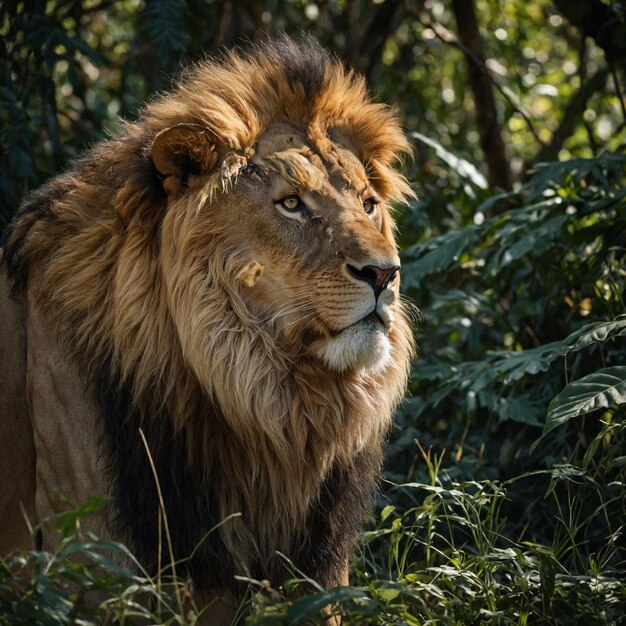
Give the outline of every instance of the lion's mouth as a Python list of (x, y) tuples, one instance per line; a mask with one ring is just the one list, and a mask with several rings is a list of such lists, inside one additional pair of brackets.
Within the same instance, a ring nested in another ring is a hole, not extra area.
[(335, 338), (347, 331), (359, 327), (369, 327), (373, 329), (382, 327), (382, 329), (386, 329), (388, 327), (384, 322), (380, 315), (375, 311), (372, 312), (348, 326), (341, 329), (329, 329), (328, 334), (330, 338)]
[(310, 347), (311, 351), (331, 369), (341, 371), (348, 369), (359, 369), (380, 370), (387, 363), (391, 353), (391, 347), (389, 335), (387, 328), (380, 317), (376, 312), (371, 312), (356, 322), (338, 331), (324, 333), (324, 338), (313, 343)]

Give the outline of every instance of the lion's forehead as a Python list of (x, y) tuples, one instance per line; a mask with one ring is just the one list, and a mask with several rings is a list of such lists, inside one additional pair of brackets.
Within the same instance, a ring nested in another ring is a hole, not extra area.
[(287, 127), (278, 127), (267, 133), (258, 141), (254, 160), (257, 164), (268, 167), (279, 174), (291, 184), (306, 190), (322, 193), (331, 189), (338, 191), (352, 190), (361, 195), (369, 188), (369, 182), (365, 168), (349, 145), (343, 145), (328, 138), (323, 143), (311, 144), (300, 131)]

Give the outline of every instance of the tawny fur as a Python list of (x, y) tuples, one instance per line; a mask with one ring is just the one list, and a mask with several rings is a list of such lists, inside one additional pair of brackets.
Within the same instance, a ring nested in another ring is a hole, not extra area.
[[(313, 354), (310, 346), (327, 339), (302, 316), (301, 320), (255, 303), (253, 291), (269, 274), (267, 260), (253, 257), (227, 216), (255, 162), (289, 182), (317, 192), (345, 177), (345, 189), (369, 184), (382, 199), (379, 236), (388, 257), (395, 249), (392, 220), (384, 203), (403, 200), (412, 193), (394, 166), (408, 145), (390, 108), (370, 101), (363, 79), (322, 55), (321, 79), (312, 85), (288, 75), (290, 57), (307, 67), (296, 45), (286, 40), (244, 53), (232, 52), (190, 68), (177, 87), (146, 107), (137, 122), (125, 124), (120, 137), (98, 145), (70, 170), (37, 192), (17, 216), (7, 236), (5, 259), (13, 278), (35, 294), (68, 350), (84, 369), (86, 383), (109, 375), (108, 383), (130, 390), (133, 417), (152, 434), (155, 447), (167, 431), (184, 441), (185, 465), (203, 475), (199, 482), (215, 487), (216, 467), (223, 483), (213, 490), (218, 518), (243, 513), (219, 528), (219, 535), (231, 558), (234, 573), (259, 575), (259, 564), (276, 561), (276, 549), (291, 555), (312, 538), (303, 535), (330, 474), (359, 477), (357, 464), (364, 460), (363, 479), (375, 483), (383, 441), (396, 406), (403, 394), (413, 345), (411, 331), (399, 304), (389, 333), (390, 357), (378, 368), (348, 367), (336, 372)], [(277, 151), (262, 160), (258, 143), (278, 123), (299, 133), (307, 147)], [(324, 585), (339, 584), (345, 577), (344, 563), (340, 570), (325, 574)], [(329, 226), (324, 233), (328, 245), (340, 247), (334, 227)], [(311, 281), (334, 283), (330, 269), (312, 276)], [(163, 148), (155, 138), (173, 127)], [(341, 300), (341, 290), (329, 288), (329, 299)], [(295, 256), (292, 271), (308, 271)], [(344, 551), (349, 551), (356, 538), (352, 529)], [(332, 527), (335, 511), (328, 510), (326, 526)]]

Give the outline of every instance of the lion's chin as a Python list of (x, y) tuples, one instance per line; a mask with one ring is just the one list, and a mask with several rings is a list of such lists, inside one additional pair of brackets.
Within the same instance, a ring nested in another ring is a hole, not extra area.
[(390, 360), (391, 354), (391, 344), (382, 324), (369, 317), (347, 328), (334, 337), (318, 342), (316, 346), (316, 354), (329, 369), (340, 371), (352, 369), (364, 369), (374, 372), (382, 370)]

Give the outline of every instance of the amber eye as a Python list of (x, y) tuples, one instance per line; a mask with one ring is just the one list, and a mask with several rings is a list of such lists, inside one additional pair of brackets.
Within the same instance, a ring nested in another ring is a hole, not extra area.
[(372, 198), (368, 198), (363, 201), (363, 205), (364, 209), (368, 215), (372, 215), (375, 211), (379, 202), (376, 199)]
[(289, 211), (296, 211), (301, 209), (302, 203), (298, 195), (292, 194), (285, 197), (277, 202), (285, 209)]
[(284, 216), (290, 219), (299, 221), (301, 223), (305, 223), (308, 213), (306, 207), (300, 198), (297, 194), (290, 194), (277, 201), (274, 204), (275, 208)]

